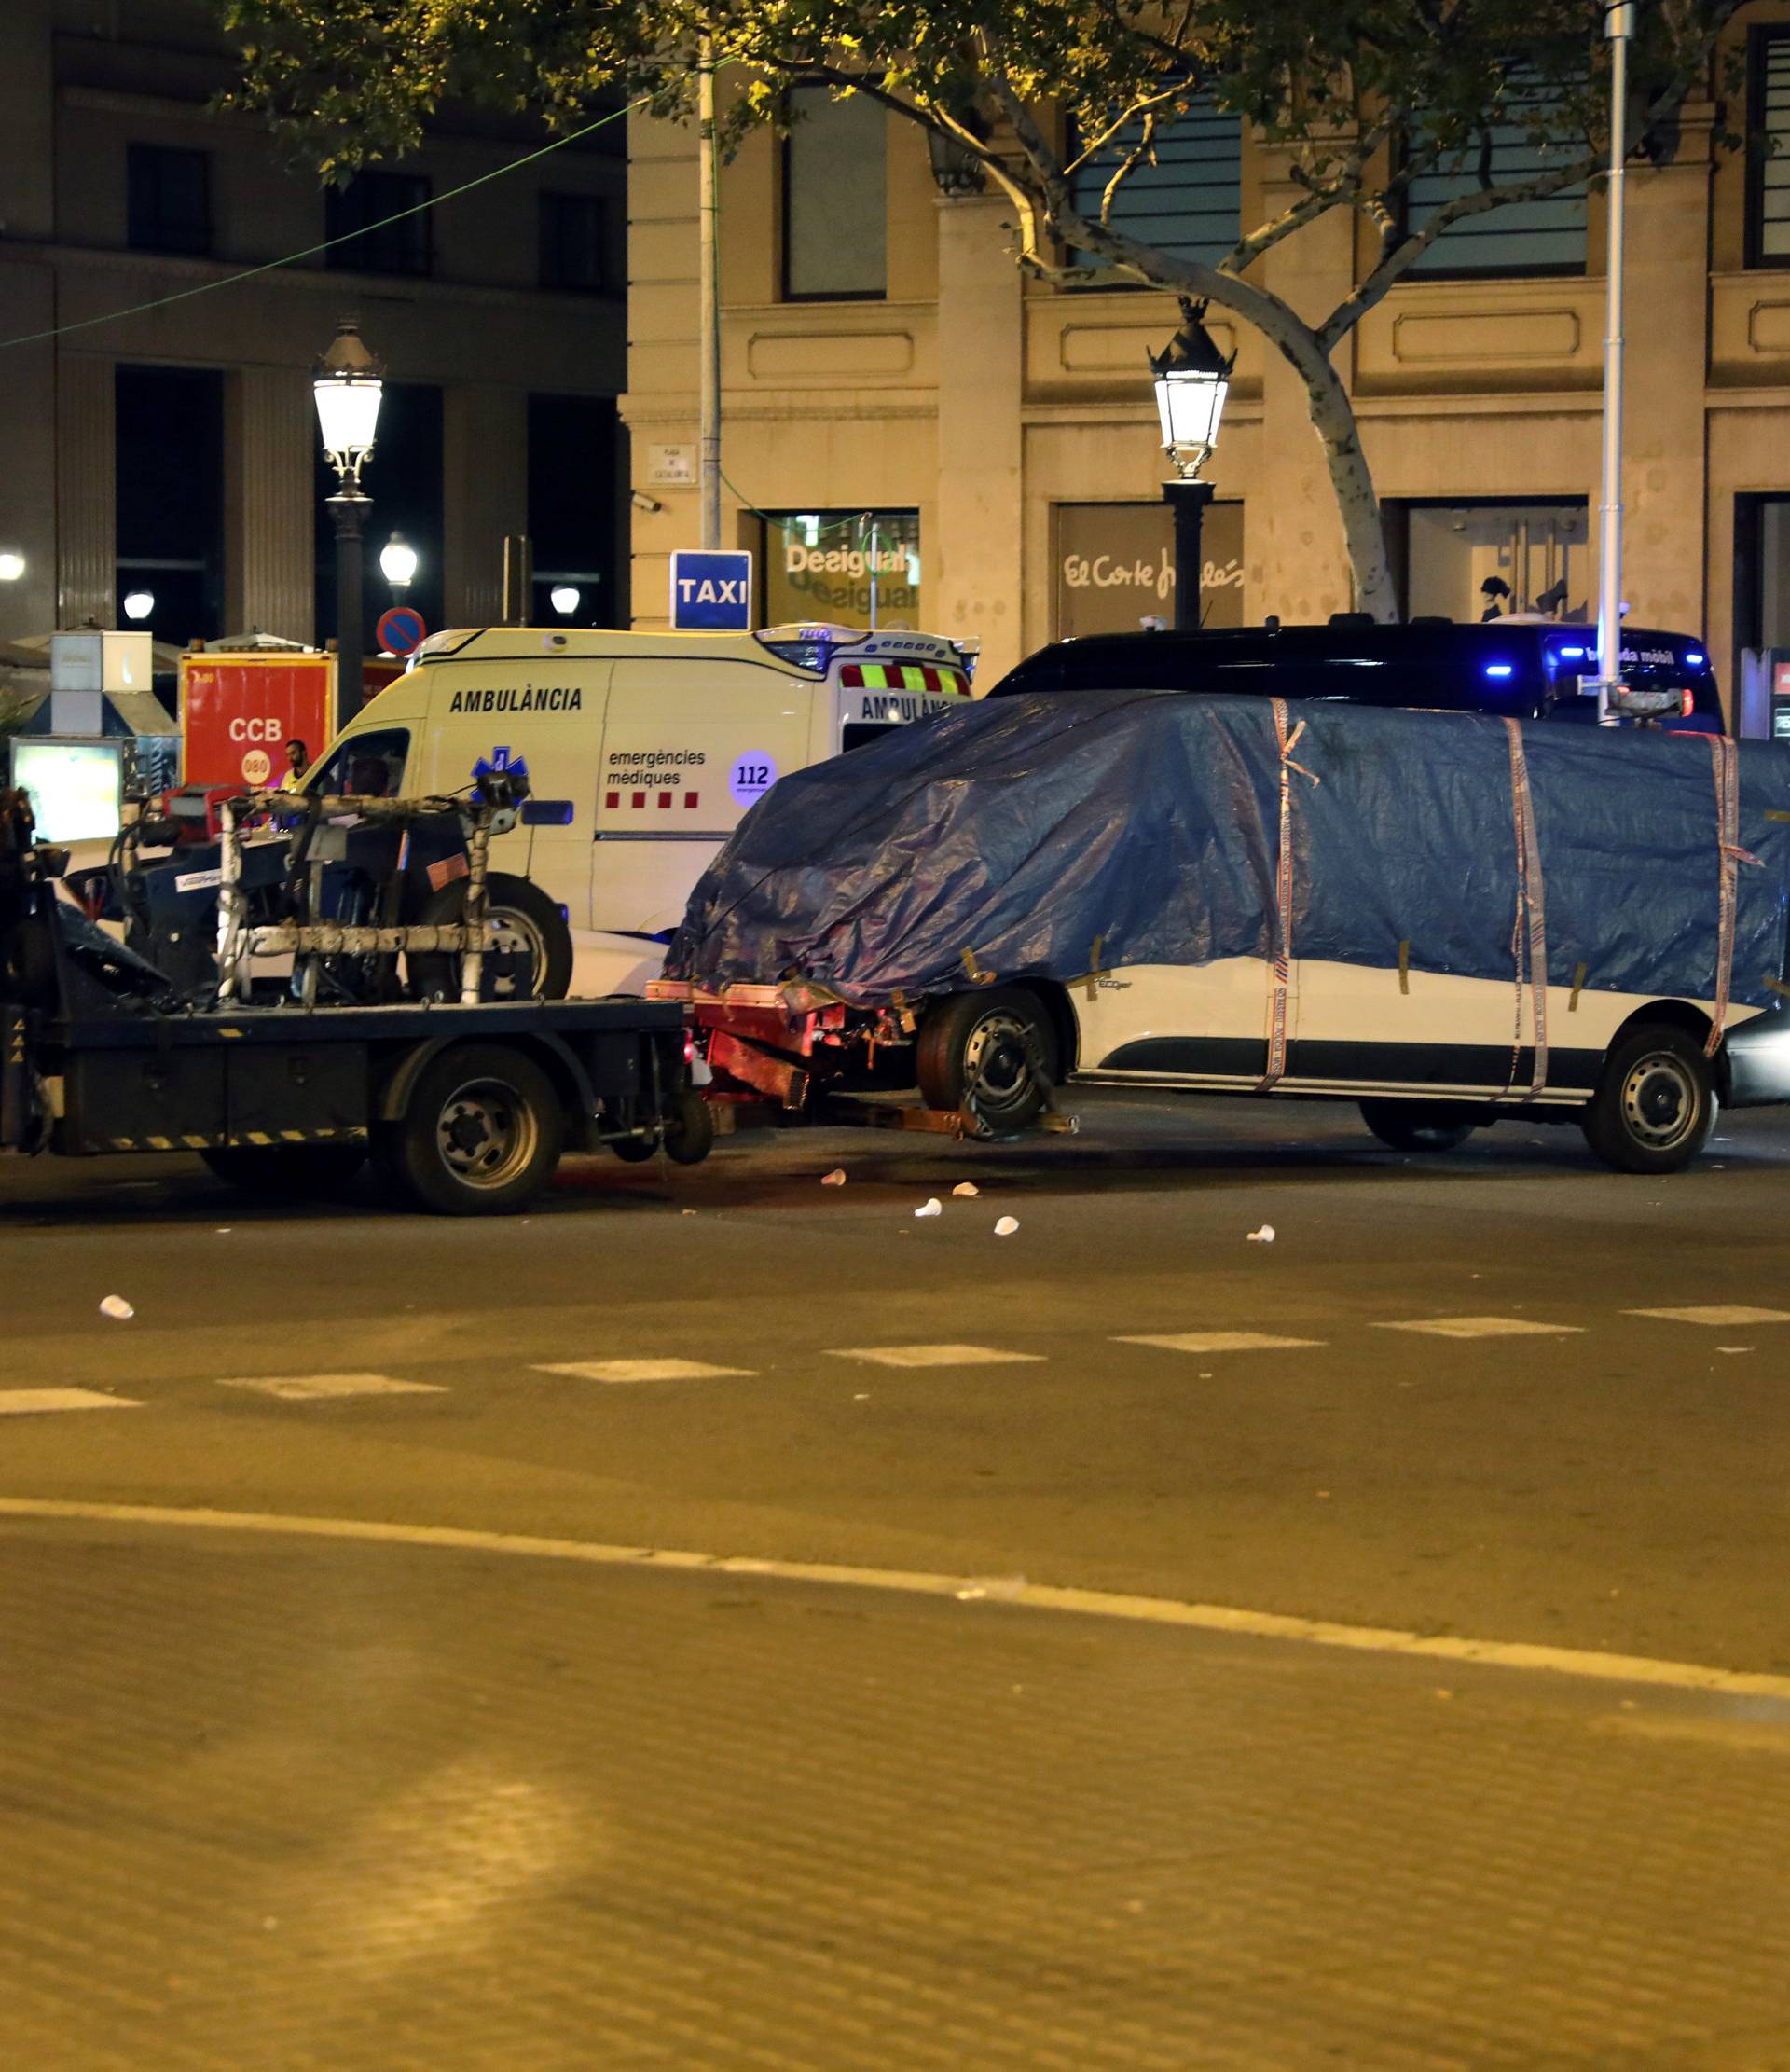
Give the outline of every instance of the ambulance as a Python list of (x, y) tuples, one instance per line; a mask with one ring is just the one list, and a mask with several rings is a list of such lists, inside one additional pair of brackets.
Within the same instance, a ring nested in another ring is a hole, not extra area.
[(546, 993), (640, 993), (660, 969), (663, 946), (682, 918), (689, 892), (746, 811), (787, 772), (840, 754), (969, 699), (974, 649), (933, 634), (802, 623), (745, 633), (636, 632), (506, 627), (443, 631), (425, 640), (404, 674), (364, 707), (306, 779), (306, 789), (408, 795), (461, 792), (488, 770), (525, 768), (530, 792), (519, 826), (492, 845), (492, 919), (526, 938), (558, 933), (537, 924), (543, 901), (561, 910), (572, 932), (571, 970), (545, 969)]

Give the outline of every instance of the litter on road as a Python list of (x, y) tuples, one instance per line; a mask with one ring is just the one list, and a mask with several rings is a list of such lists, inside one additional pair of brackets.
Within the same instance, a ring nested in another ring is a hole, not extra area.
[(973, 1182), (964, 1181), (954, 1187), (952, 1191), (953, 1196), (957, 1198), (976, 1198), (979, 1195), (979, 1189)]
[(936, 1197), (932, 1197), (912, 1212), (916, 1219), (937, 1217), (943, 1214), (942, 1202)]
[(1019, 1228), (1018, 1220), (1011, 1216), (1001, 1216), (994, 1226), (994, 1234), (998, 1236), (1006, 1236), (1015, 1234)]
[(847, 1176), (844, 1168), (836, 1168), (822, 1176), (820, 1182), (823, 1186), (842, 1186), (847, 1183)]
[(1274, 1225), (1265, 1223), (1257, 1229), (1247, 1234), (1247, 1241), (1270, 1244), (1274, 1243), (1276, 1235)]
[(135, 1315), (133, 1305), (123, 1297), (116, 1294), (109, 1294), (100, 1302), (99, 1307), (103, 1315), (116, 1320), (128, 1320)]

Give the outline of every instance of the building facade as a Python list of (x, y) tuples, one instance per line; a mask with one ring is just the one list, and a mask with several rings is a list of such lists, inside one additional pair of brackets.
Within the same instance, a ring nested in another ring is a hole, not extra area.
[[(160, 641), (260, 629), (305, 642), (334, 632), (334, 542), (322, 500), (335, 486), (321, 459), (310, 374), (348, 313), (387, 369), (379, 443), (368, 467), (367, 617), (392, 601), (378, 555), (397, 530), (420, 557), (409, 595), (431, 625), (487, 622), (498, 615), (503, 536), (531, 532), (542, 613), (552, 587), (578, 589), (571, 623), (626, 623), (626, 473), (614, 407), (624, 368), (625, 155), (620, 123), (436, 207), (422, 205), (541, 146), (539, 125), (468, 117), (443, 121), (414, 162), (379, 168), (339, 190), (289, 162), (259, 124), (212, 109), (234, 70), (205, 0), (7, 0), (0, 9), (0, 642), (93, 620), (115, 626), (130, 595)], [(242, 282), (230, 277), (306, 253)]]
[[(1172, 567), (1148, 352), (1164, 347), (1178, 321), (1171, 298), (1146, 290), (1054, 285), (1021, 278), (1002, 198), (941, 196), (918, 130), (866, 103), (814, 101), (788, 140), (750, 136), (721, 182), (724, 449), (729, 540), (763, 556), (763, 615), (867, 619), (874, 571), (879, 615), (983, 641), (984, 680), (1050, 637), (1172, 615)], [(1604, 203), (1581, 191), (1452, 231), (1341, 348), (1407, 612), (1478, 618), (1485, 603), (1595, 616), (1605, 254)], [(1731, 684), (1740, 650), (1790, 640), (1790, 162), (1718, 148), (1722, 111), (1704, 97), (1688, 105), (1673, 163), (1634, 173), (1629, 184), (1625, 590), (1632, 620), (1703, 634)], [(1207, 623), (1321, 619), (1353, 601), (1341, 527), (1301, 383), (1259, 336), (1213, 307), (1207, 328), (1237, 363), (1217, 456), (1202, 595)], [(637, 118), (630, 134), (628, 425), (632, 435), (636, 623), (663, 623), (668, 551), (695, 543), (696, 232), (694, 132)], [(1136, 195), (1138, 211), (1172, 220), (1178, 249), (1216, 256), (1295, 193), (1277, 157), (1213, 112)], [(1369, 254), (1348, 214), (1337, 210), (1285, 240), (1258, 263), (1263, 279), (1313, 318), (1327, 313), (1362, 275)], [(1790, 6), (1749, 8), (1738, 29), (1753, 120), (1782, 136), (1790, 129)], [(1501, 177), (1523, 170), (1515, 132), (1498, 140)], [(1446, 182), (1411, 202), (1436, 207)]]

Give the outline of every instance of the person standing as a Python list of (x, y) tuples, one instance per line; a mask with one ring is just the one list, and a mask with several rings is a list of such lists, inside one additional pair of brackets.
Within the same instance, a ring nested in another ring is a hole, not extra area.
[(281, 778), (280, 789), (289, 791), (299, 790), (309, 767), (309, 756), (307, 743), (300, 739), (294, 738), (283, 743), (288, 767)]

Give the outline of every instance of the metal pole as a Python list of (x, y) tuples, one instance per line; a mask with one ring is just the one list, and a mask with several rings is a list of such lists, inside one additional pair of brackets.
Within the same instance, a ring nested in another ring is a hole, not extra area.
[(344, 726), (355, 716), (363, 701), (363, 522), (372, 499), (346, 489), (325, 501), (335, 521), (337, 550), (337, 728)]
[(1633, 0), (1615, 0), (1606, 13), (1606, 34), (1613, 43), (1610, 183), (1608, 214), (1607, 310), (1604, 380), (1603, 499), (1601, 506), (1601, 563), (1598, 622), (1598, 724), (1605, 725), (1618, 723), (1612, 698), (1621, 685), (1620, 639), (1622, 571), (1622, 416), (1625, 162), (1627, 152), (1627, 58), (1633, 23)]
[(505, 535), (503, 542), (502, 602), (503, 621), (506, 625), (522, 626), (529, 624), (532, 615), (533, 587), (531, 541), (528, 535)]
[(1198, 478), (1177, 478), (1164, 482), (1164, 493), (1173, 515), (1174, 557), (1176, 576), (1173, 624), (1177, 631), (1198, 630), (1202, 617), (1202, 527), (1204, 513), (1214, 493), (1214, 484)]
[(699, 474), (701, 547), (711, 552), (721, 546), (721, 355), (718, 278), (718, 193), (715, 140), (715, 89), (711, 41), (706, 31), (700, 38), (698, 63), (699, 290)]

